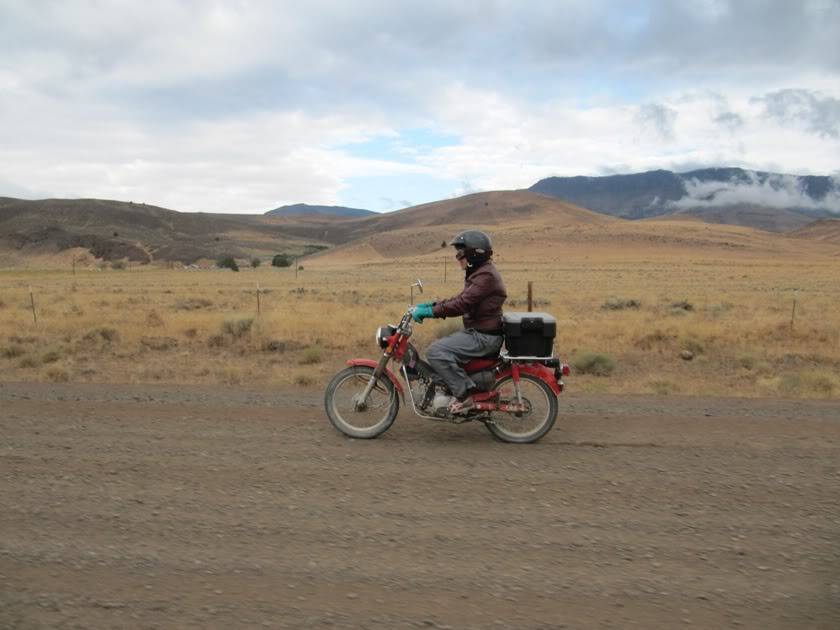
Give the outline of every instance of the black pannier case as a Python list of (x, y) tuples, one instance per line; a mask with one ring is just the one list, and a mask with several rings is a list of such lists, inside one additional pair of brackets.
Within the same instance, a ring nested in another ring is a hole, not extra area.
[(523, 356), (546, 357), (552, 356), (554, 339), (556, 335), (556, 319), (550, 314), (539, 312), (505, 312), (503, 315), (505, 339), (505, 343), (509, 356)]

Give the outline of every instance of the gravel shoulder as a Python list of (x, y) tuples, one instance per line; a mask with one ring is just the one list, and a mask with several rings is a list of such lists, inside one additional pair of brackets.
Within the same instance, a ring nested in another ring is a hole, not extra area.
[(0, 476), (4, 508), (0, 513), (0, 628), (224, 627), (507, 628), (648, 628), (653, 627), (840, 628), (840, 403), (808, 401), (636, 396), (563, 396), (560, 419), (550, 435), (534, 446), (498, 444), (481, 425), (452, 426), (419, 420), (403, 410), (393, 428), (379, 440), (354, 442), (334, 432), (324, 417), (320, 390), (263, 390), (178, 386), (0, 383)]

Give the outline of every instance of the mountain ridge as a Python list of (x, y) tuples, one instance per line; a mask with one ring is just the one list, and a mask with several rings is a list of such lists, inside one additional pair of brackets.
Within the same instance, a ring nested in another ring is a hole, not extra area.
[(304, 203), (296, 203), (298, 204), (285, 205), (263, 213), (269, 216), (287, 216), (310, 215), (325, 215), (345, 218), (349, 217), (356, 218), (378, 214), (369, 210), (340, 206), (312, 205)]
[(783, 231), (800, 227), (812, 221), (840, 214), (840, 181), (830, 176), (803, 176), (748, 170), (735, 167), (716, 167), (678, 173), (662, 170), (594, 177), (580, 176), (543, 178), (527, 190), (566, 200), (598, 212), (628, 219), (642, 219), (658, 216), (685, 213), (707, 219), (711, 209), (717, 209), (730, 218), (708, 221), (760, 226), (749, 222), (739, 210), (753, 212), (761, 208), (778, 210), (785, 213), (784, 221), (768, 221), (766, 216), (761, 219), (762, 230)]

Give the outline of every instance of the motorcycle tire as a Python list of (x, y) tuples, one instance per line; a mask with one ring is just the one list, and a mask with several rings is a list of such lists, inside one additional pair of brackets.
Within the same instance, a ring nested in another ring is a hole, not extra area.
[(340, 432), (350, 437), (360, 439), (374, 439), (389, 429), (398, 415), (399, 407), (399, 396), (391, 380), (384, 374), (380, 376), (369, 395), (364, 409), (360, 410), (356, 408), (354, 397), (359, 396), (364, 390), (374, 372), (373, 368), (365, 366), (351, 366), (336, 374), (327, 386), (325, 394), (325, 408), (329, 421)]
[[(523, 399), (528, 407), (526, 412), (519, 414), (498, 411), (491, 414), (491, 422), (484, 423), (488, 430), (499, 440), (510, 443), (532, 443), (539, 440), (549, 432), (555, 423), (558, 412), (558, 403), (556, 395), (550, 387), (540, 379), (530, 374), (520, 374), (520, 385)], [(507, 375), (495, 384), (494, 390), (500, 392), (500, 402), (516, 402), (513, 378)]]

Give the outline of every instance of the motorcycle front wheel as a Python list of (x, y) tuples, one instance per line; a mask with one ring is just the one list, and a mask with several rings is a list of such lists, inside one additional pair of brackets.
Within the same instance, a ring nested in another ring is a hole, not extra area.
[(365, 366), (353, 366), (340, 371), (328, 384), (325, 395), (325, 409), (331, 424), (340, 432), (350, 437), (362, 439), (370, 439), (378, 437), (392, 425), (399, 411), (399, 397), (393, 383), (384, 374), (379, 377), (364, 404), (359, 404), (361, 396), (374, 372), (373, 368)]
[[(514, 413), (497, 411), (492, 413), (490, 422), (484, 424), (492, 434), (501, 441), (513, 443), (528, 443), (535, 442), (549, 432), (555, 422), (558, 411), (557, 397), (549, 386), (539, 378), (529, 374), (520, 374), (520, 387), (522, 399), (525, 406), (525, 412)], [(506, 376), (495, 383), (494, 390), (499, 392), (499, 403), (517, 403), (517, 397), (512, 376)]]

